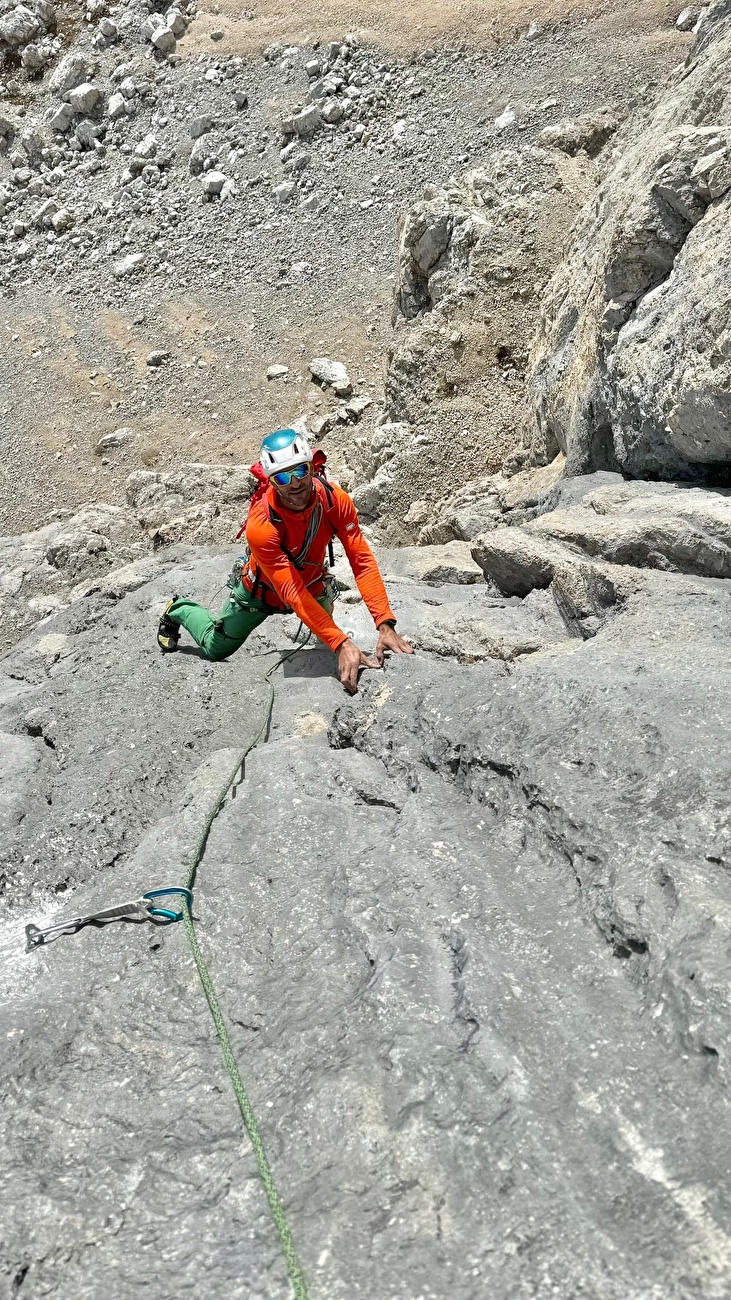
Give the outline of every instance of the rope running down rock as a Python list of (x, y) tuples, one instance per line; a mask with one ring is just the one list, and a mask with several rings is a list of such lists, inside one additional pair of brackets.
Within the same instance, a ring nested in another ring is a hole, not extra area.
[[(183, 923), (193, 957), (213, 1019), (225, 1062), (247, 1133), (252, 1145), (258, 1169), (279, 1238), (296, 1300), (309, 1300), (306, 1284), (298, 1261), (291, 1232), (284, 1208), (275, 1184), (254, 1113), (241, 1077), (212, 980), (198, 943), (191, 909), (186, 899), (183, 908)], [(202, 860), (211, 828), (227, 796), (243, 769), (247, 757), (262, 739), (268, 737), (275, 697), (273, 673), (309, 641), (309, 637), (280, 656), (263, 678), (270, 690), (262, 724), (254, 737), (241, 752), (234, 767), (215, 801), (192, 851), (183, 886), (192, 892), (198, 868)]]

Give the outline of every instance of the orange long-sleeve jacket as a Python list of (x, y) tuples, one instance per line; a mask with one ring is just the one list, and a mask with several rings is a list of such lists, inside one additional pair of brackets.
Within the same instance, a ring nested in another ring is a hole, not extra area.
[(342, 544), (364, 601), (377, 627), (386, 620), (395, 620), (373, 552), (362, 534), (355, 505), (347, 493), (336, 484), (328, 484), (327, 490), (318, 479), (314, 479), (312, 504), (303, 511), (295, 512), (283, 508), (272, 484), (251, 507), (245, 531), (250, 553), (249, 563), (242, 576), (243, 586), (274, 610), (292, 609), (314, 634), (335, 652), (348, 637), (316, 601), (324, 589), (325, 559), (329, 541), (336, 535)]

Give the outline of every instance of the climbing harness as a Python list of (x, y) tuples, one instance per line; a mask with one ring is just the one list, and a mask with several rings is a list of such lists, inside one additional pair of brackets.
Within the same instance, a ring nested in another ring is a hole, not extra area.
[[(48, 936), (74, 932), (83, 925), (136, 916), (140, 919), (182, 920), (193, 958), (212, 1016), (231, 1083), (254, 1154), (259, 1174), (279, 1238), (288, 1273), (296, 1300), (309, 1300), (306, 1284), (298, 1260), (285, 1210), (276, 1187), (253, 1109), (240, 1074), (218, 999), (195, 932), (192, 908), (196, 874), (204, 855), (210, 830), (230, 791), (244, 772), (246, 759), (262, 739), (268, 740), (275, 700), (274, 673), (309, 641), (311, 632), (303, 643), (298, 640), (302, 625), (301, 621), (295, 644), (279, 656), (263, 678), (269, 689), (263, 720), (255, 735), (239, 753), (235, 764), (213, 803), (187, 862), (183, 886), (147, 891), (140, 899), (41, 929), (30, 924), (26, 928), (28, 943), (26, 951), (41, 945)], [(181, 913), (155, 906), (155, 899), (171, 894), (181, 895), (183, 901)]]
[(156, 899), (171, 895), (182, 895), (188, 908), (192, 906), (192, 895), (189, 889), (182, 887), (170, 887), (147, 891), (140, 898), (95, 912), (40, 928), (31, 923), (25, 927), (27, 940), (26, 953), (63, 934), (72, 934), (88, 924), (101, 924), (118, 919), (163, 920), (174, 922), (183, 920), (184, 913), (155, 905)]

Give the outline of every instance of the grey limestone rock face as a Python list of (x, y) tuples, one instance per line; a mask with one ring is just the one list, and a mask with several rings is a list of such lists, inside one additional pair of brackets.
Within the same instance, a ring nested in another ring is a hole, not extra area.
[(614, 564), (665, 569), (694, 574), (726, 578), (731, 576), (731, 503), (728, 494), (667, 484), (659, 485), (629, 482), (616, 487), (601, 488), (586, 495), (578, 505), (565, 510), (557, 509), (543, 515), (528, 526), (535, 533), (570, 545), (593, 557), (603, 558)]
[[(479, 550), (482, 566), (490, 553), (514, 558), (519, 570), (524, 564), (550, 579), (557, 555), (584, 556), (622, 566), (660, 569), (721, 578), (731, 577), (731, 506), (728, 493), (676, 484), (655, 484), (620, 480), (617, 485), (597, 486), (562, 502), (560, 491), (545, 500), (544, 509), (536, 518), (491, 531), (476, 540), (474, 554)], [(524, 594), (538, 584), (527, 575), (528, 586), (512, 594)], [(502, 590), (502, 579), (493, 574)], [(599, 476), (588, 476), (588, 484)]]
[(731, 374), (731, 290), (727, 273), (729, 208), (726, 202), (713, 203), (703, 221), (691, 232), (671, 276), (646, 297), (635, 320), (626, 325), (608, 362), (608, 381), (613, 388), (616, 425), (615, 444), (619, 462), (632, 473), (662, 472), (687, 465), (711, 466), (731, 460), (731, 400), (728, 393)]
[[(550, 590), (503, 599), (485, 584), (422, 583), (408, 556), (380, 555), (399, 622), (423, 647), (365, 676), (354, 701), (342, 695), (330, 653), (317, 646), (298, 650), (279, 676), (270, 741), (247, 759), (245, 775), (215, 821), (195, 891), (197, 926), (313, 1297), (391, 1296), (401, 1300), (586, 1294), (605, 1300), (645, 1294), (676, 1300), (725, 1297), (731, 1254), (725, 1209), (731, 1191), (724, 1143), (731, 993), (725, 953), (730, 919), (728, 785), (728, 582), (679, 574), (634, 570), (636, 586), (589, 641), (572, 635)], [(13, 904), (0, 924), (0, 1028), (5, 1046), (0, 1082), (4, 1209), (0, 1294), (92, 1298), (197, 1294), (285, 1299), (289, 1292), (279, 1248), (181, 927), (123, 924), (87, 929), (24, 956), (23, 923), (78, 914), (180, 880), (186, 856), (238, 753), (260, 724), (273, 648), (293, 647), (286, 622), (273, 620), (232, 660), (212, 665), (189, 651), (161, 658), (153, 644), (156, 616), (171, 588), (204, 597), (226, 571), (232, 552), (177, 547), (149, 559), (146, 580), (91, 591), (7, 654), (0, 665), (0, 729), (10, 741), (1, 770), (5, 894)], [(336, 613), (368, 649), (374, 634), (349, 588)], [(465, 653), (485, 625), (524, 647), (517, 653)], [(453, 644), (423, 648), (440, 618)]]
[(545, 295), (531, 379), (536, 428), (529, 441), (544, 459), (559, 449), (566, 454), (569, 474), (618, 469), (637, 477), (701, 477), (729, 460), (728, 358), (726, 354), (731, 304), (727, 269), (731, 131), (730, 102), (731, 14), (725, 2), (711, 8), (685, 69), (665, 94), (646, 129), (624, 152), (578, 221), (566, 260), (555, 274)]
[[(685, 901), (720, 877), (729, 813), (714, 768), (712, 735), (721, 720), (708, 701), (721, 687), (696, 672), (699, 660), (710, 673), (721, 667), (720, 655), (730, 607), (725, 582), (645, 572), (615, 618), (594, 638), (523, 659), (507, 681), (492, 682), (476, 712), (470, 702), (458, 703), (467, 675), (482, 669), (461, 668), (449, 683), (435, 674), (419, 700), (410, 695), (411, 721), (396, 724), (392, 709), (403, 710), (403, 697), (394, 705), (390, 699), (371, 722), (363, 703), (343, 707), (343, 743), (355, 743), (403, 774), (415, 757), (414, 741), (420, 756), (504, 819), (535, 802), (559, 838), (580, 892), (606, 941), (642, 958), (643, 976), (658, 1019), (694, 1004), (700, 1019), (684, 1022), (682, 1037), (697, 1050), (705, 1032), (709, 1058), (718, 1050), (708, 1036), (722, 1030), (714, 958), (702, 976), (689, 957), (721, 941), (715, 920), (690, 923)], [(618, 735), (624, 730), (629, 748), (621, 762), (625, 775), (618, 780)], [(676, 770), (664, 766), (671, 751), (685, 754)], [(639, 820), (619, 830), (633, 803)], [(707, 819), (704, 784), (717, 812)], [(701, 823), (705, 828), (695, 850), (691, 847)]]
[(422, 200), (406, 213), (401, 222), (399, 253), (399, 282), (396, 295), (397, 308), (408, 321), (421, 311), (431, 308), (438, 299), (439, 276), (443, 279), (465, 275), (469, 265), (469, 254), (476, 237), (476, 222), (465, 201), (456, 194), (441, 193)]
[(33, 782), (43, 758), (38, 747), (30, 737), (3, 733), (0, 740), (0, 824), (3, 834), (9, 834), (19, 826), (28, 811), (30, 802), (25, 793)]
[[(438, 656), (469, 662), (494, 659), (507, 662), (570, 639), (572, 635), (550, 594), (535, 590), (527, 601), (504, 599), (495, 583), (486, 591), (479, 556), (473, 560), (467, 543), (453, 542), (446, 545), (420, 548), (379, 549), (378, 554), (387, 587), (397, 605), (400, 621), (415, 646)], [(351, 602), (352, 588), (342, 598), (348, 613), (343, 615), (358, 644), (368, 640), (370, 618), (361, 600)], [(342, 564), (335, 569), (339, 579), (344, 568)]]
[(569, 632), (585, 639), (595, 636), (608, 618), (615, 617), (643, 583), (642, 572), (647, 569), (725, 579), (731, 572), (731, 522), (728, 493), (690, 487), (686, 485), (624, 481), (617, 475), (598, 473), (582, 479), (558, 480), (535, 511), (509, 513), (474, 540), (471, 553), (491, 583), (506, 596), (525, 596), (548, 588)]
[(442, 546), (398, 548), (387, 553), (388, 558), (383, 567), (386, 578), (403, 575), (428, 584), (441, 585), (448, 583), (460, 585), (470, 585), (484, 582), (483, 574), (472, 557), (469, 546), (464, 541), (454, 540)]
[(538, 591), (548, 589), (570, 632), (585, 639), (595, 635), (608, 615), (614, 613), (622, 595), (622, 588), (611, 566), (586, 562), (569, 549), (549, 542), (523, 528), (497, 528), (477, 539), (472, 549), (473, 556), (482, 568), (488, 580), (507, 596), (526, 598)]

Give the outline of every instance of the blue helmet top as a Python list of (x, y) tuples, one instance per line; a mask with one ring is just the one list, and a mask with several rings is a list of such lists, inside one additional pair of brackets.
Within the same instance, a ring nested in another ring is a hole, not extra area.
[(261, 447), (260, 459), (264, 473), (268, 476), (312, 461), (312, 452), (305, 435), (289, 428), (276, 431), (264, 437)]
[(263, 438), (262, 447), (272, 452), (282, 451), (292, 445), (297, 436), (296, 431), (290, 428), (277, 430)]

